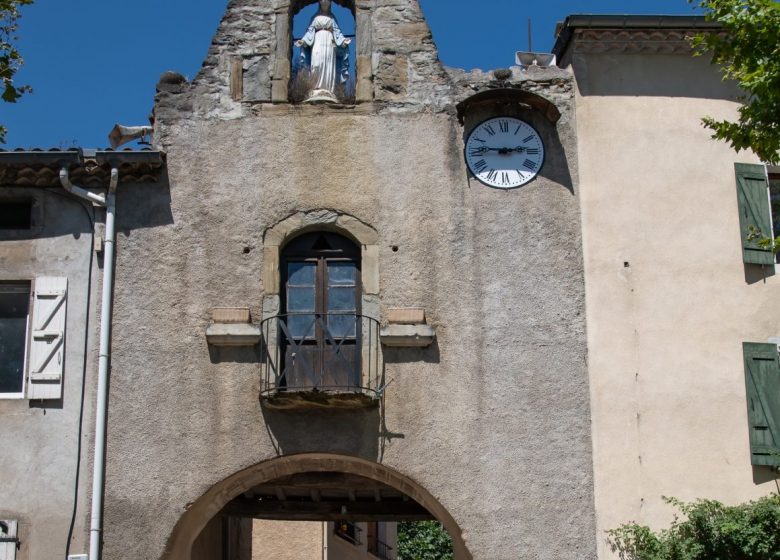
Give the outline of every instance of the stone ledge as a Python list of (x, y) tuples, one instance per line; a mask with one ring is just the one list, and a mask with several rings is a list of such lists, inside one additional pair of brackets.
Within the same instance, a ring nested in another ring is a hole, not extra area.
[(259, 343), (262, 337), (262, 332), (259, 327), (249, 324), (231, 324), (218, 323), (207, 326), (206, 334), (208, 344), (215, 346), (253, 346)]
[(382, 345), (390, 347), (426, 347), (431, 345), (435, 339), (436, 334), (435, 330), (432, 326), (419, 324), (414, 325), (400, 324), (392, 324), (380, 330), (380, 338)]
[(272, 410), (286, 411), (315, 410), (330, 409), (351, 409), (370, 408), (378, 406), (379, 402), (378, 397), (360, 391), (352, 392), (337, 393), (313, 389), (306, 391), (292, 390), (288, 391), (280, 390), (261, 394), (261, 405)]

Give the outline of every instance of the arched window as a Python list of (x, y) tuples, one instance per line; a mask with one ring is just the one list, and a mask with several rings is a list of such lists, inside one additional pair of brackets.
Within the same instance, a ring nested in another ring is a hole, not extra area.
[(279, 386), (294, 390), (312, 390), (349, 391), (361, 387), (361, 343), (362, 338), (360, 248), (347, 238), (331, 232), (313, 232), (296, 237), (285, 246), (281, 255), (281, 302), (282, 313), (279, 323), (279, 336), (281, 367)]

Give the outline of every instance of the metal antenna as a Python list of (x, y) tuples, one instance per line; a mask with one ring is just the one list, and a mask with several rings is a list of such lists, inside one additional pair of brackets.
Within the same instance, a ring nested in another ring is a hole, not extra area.
[(531, 18), (528, 18), (528, 50), (529, 52), (533, 52), (532, 43), (532, 22)]

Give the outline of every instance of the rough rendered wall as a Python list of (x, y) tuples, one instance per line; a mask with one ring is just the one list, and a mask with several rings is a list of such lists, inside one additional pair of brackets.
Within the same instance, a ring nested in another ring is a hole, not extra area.
[[(420, 14), (414, 0), (373, 2), (372, 22), (375, 45), (394, 30), (415, 34), (395, 39), (399, 45), (418, 42), (430, 56), (419, 63), (436, 80), (417, 75), (413, 61), (424, 54), (396, 52), (411, 64), (399, 75), (406, 84), (397, 98), (386, 102), (377, 88), (374, 102), (346, 108), (238, 103), (239, 112), (199, 112), (197, 103), (216, 100), (198, 93), (197, 83), (159, 94), (156, 140), (168, 153), (169, 186), (120, 191), (120, 212), (106, 507), (106, 560), (160, 557), (173, 528), (185, 509), (209, 488), (239, 470), (280, 455), (307, 452), (343, 453), (379, 462), (412, 478), (441, 502), (458, 523), (473, 557), (478, 560), (591, 559), (595, 554), (588, 388), (585, 367), (584, 299), (570, 78), (557, 68), (528, 76), (515, 68), (507, 86), (534, 90), (554, 101), (564, 115), (556, 126), (531, 109), (512, 105), (501, 109), (526, 119), (539, 130), (547, 147), (547, 161), (539, 177), (527, 186), (505, 193), (470, 180), (463, 160), (463, 128), (454, 116), (454, 103), (496, 84), (490, 74), (446, 72), (438, 65), (426, 25), (419, 19), (410, 27), (392, 19)], [(380, 251), (380, 319), (390, 307), (422, 306), (437, 331), (437, 342), (428, 349), (385, 349), (385, 377), (391, 381), (382, 410), (293, 413), (268, 412), (260, 407), (259, 349), (210, 350), (204, 337), (213, 306), (250, 306), (255, 323), (262, 318), (263, 231), (296, 212), (327, 208), (357, 217), (378, 231)], [(482, 109), (467, 116), (466, 127), (489, 115)], [(374, 68), (376, 88), (389, 75)], [(254, 16), (242, 8), (225, 17)]]
[(684, 55), (583, 54), (575, 55), (573, 66), (578, 82), (577, 113), (587, 298), (589, 361), (592, 394), (595, 480), (600, 556), (611, 559), (603, 531), (631, 521), (666, 527), (674, 512), (660, 497), (673, 496), (686, 500), (708, 498), (737, 503), (776, 490), (768, 468), (751, 468), (742, 348), (742, 341), (763, 342), (780, 333), (780, 283), (773, 270), (743, 265), (733, 162), (754, 162), (751, 154), (735, 154), (726, 143), (714, 141), (701, 125), (700, 117), (735, 118), (737, 91), (722, 83), (715, 69), (702, 59)]
[[(0, 231), (0, 280), (31, 280), (38, 276), (63, 276), (68, 278), (67, 316), (63, 399), (55, 401), (0, 400), (0, 519), (16, 519), (20, 522), (19, 535), (22, 545), (17, 556), (17, 560), (45, 560), (64, 557), (77, 486), (76, 469), (79, 456), (79, 415), (82, 397), (85, 337), (94, 340), (96, 299), (93, 294), (89, 312), (87, 307), (90, 255), (92, 247), (88, 217), (78, 202), (65, 200), (60, 194), (48, 194), (47, 190), (31, 188), (10, 188), (1, 186), (0, 198), (33, 196), (36, 200), (37, 225), (27, 232)], [(89, 468), (86, 445), (82, 456), (78, 509), (71, 552), (78, 553), (86, 550), (88, 539)], [(85, 389), (85, 418), (91, 418), (94, 400), (94, 388), (89, 373), (96, 370), (96, 362), (91, 354), (86, 367), (88, 378)], [(92, 432), (87, 419), (82, 441), (92, 441)], [(98, 275), (96, 259), (93, 269), (93, 288)]]
[(327, 524), (320, 522), (294, 522), (255, 520), (253, 524), (252, 537), (252, 560), (264, 560), (268, 559), (281, 560), (329, 560), (323, 556), (324, 535), (323, 531), (327, 528)]

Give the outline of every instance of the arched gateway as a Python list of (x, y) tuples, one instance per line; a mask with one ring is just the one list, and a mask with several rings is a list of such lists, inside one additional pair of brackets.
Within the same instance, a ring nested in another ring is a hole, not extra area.
[(403, 496), (404, 512), (413, 513), (416, 506), (441, 522), (452, 538), (456, 560), (471, 560), (472, 556), (467, 549), (459, 527), (447, 510), (428, 491), (408, 477), (386, 466), (355, 457), (320, 453), (313, 453), (281, 457), (260, 463), (237, 473), (215, 485), (190, 506), (175, 526), (168, 543), (163, 560), (191, 560), (193, 543), (212, 519), (222, 513), (240, 498), (255, 489), (282, 480), (294, 480), (296, 476), (329, 474), (344, 475), (346, 479), (365, 479), (377, 483), (377, 487), (386, 487)]

